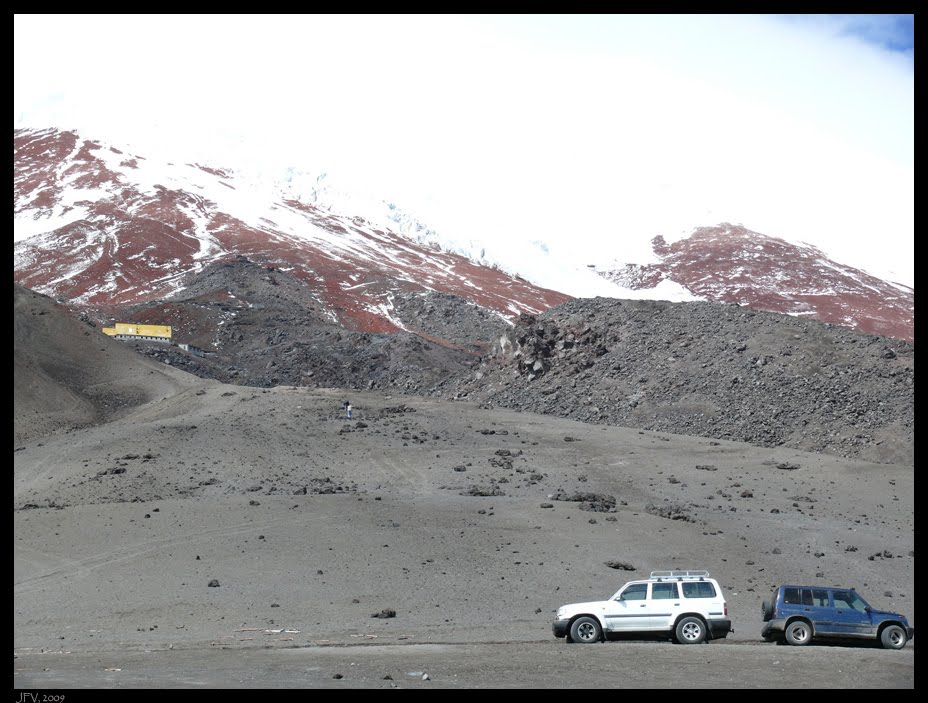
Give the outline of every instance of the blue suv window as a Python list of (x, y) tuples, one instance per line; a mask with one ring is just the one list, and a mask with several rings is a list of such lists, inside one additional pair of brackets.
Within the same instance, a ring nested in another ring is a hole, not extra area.
[(824, 589), (803, 589), (803, 600), (804, 604), (820, 607), (829, 607), (829, 602), (828, 591)]
[(716, 597), (715, 589), (712, 583), (708, 582), (682, 582), (681, 584), (684, 597), (689, 598), (712, 598)]
[(852, 591), (841, 591), (835, 590), (833, 594), (835, 608), (848, 608), (860, 611), (865, 611), (866, 605), (862, 598)]
[(783, 591), (783, 604), (822, 607), (829, 607), (828, 589), (800, 588), (785, 588)]

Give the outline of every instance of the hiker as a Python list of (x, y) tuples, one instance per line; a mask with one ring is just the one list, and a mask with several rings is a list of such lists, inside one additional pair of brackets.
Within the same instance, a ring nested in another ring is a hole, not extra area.
[(348, 420), (352, 419), (352, 406), (349, 401), (346, 401), (345, 408), (346, 415)]

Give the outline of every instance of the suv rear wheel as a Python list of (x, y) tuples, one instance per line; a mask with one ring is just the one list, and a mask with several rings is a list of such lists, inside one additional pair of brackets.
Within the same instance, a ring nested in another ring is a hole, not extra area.
[(675, 634), (677, 642), (683, 644), (695, 644), (703, 642), (706, 638), (707, 629), (705, 624), (700, 618), (693, 616), (688, 616), (681, 619), (678, 623), (675, 629)]
[(599, 623), (594, 618), (587, 616), (582, 616), (573, 622), (570, 628), (570, 636), (572, 641), (585, 644), (594, 643), (601, 641), (602, 633)]
[(790, 645), (799, 646), (803, 646), (808, 644), (812, 638), (812, 629), (810, 624), (800, 619), (789, 624), (785, 632), (785, 639)]

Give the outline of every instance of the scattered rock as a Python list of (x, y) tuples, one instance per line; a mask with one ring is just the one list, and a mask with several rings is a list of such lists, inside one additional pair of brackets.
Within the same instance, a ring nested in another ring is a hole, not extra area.
[(603, 563), (607, 566), (612, 569), (630, 571), (635, 571), (636, 567), (629, 563), (621, 561), (615, 560), (610, 560)]
[(473, 486), (462, 492), (459, 495), (472, 496), (482, 496), (486, 497), (501, 496), (505, 495), (498, 487), (492, 486), (488, 487), (484, 486)]
[(581, 510), (597, 512), (614, 512), (616, 507), (616, 500), (615, 496), (590, 492), (576, 492), (569, 494), (560, 492), (551, 496), (555, 500), (560, 501), (579, 502)]
[(650, 503), (644, 508), (647, 513), (673, 520), (681, 520), (687, 522), (697, 522), (690, 514), (690, 510), (687, 506), (676, 504), (657, 505)]

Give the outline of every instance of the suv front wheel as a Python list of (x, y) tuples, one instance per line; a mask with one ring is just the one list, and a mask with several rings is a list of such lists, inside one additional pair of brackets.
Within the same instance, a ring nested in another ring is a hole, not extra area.
[(799, 646), (807, 645), (812, 638), (812, 629), (810, 624), (804, 621), (798, 620), (788, 624), (785, 633), (785, 639), (790, 645)]
[(683, 644), (695, 644), (703, 642), (706, 638), (706, 625), (700, 618), (693, 616), (688, 616), (681, 619), (678, 623), (675, 629), (675, 634), (677, 642)]
[(905, 631), (902, 627), (893, 624), (886, 627), (880, 634), (880, 640), (883, 648), (890, 649), (902, 649), (905, 645), (907, 641), (907, 635)]
[(570, 628), (570, 636), (572, 641), (585, 644), (599, 642), (602, 638), (602, 632), (599, 624), (597, 620), (588, 616), (583, 616), (574, 621)]

